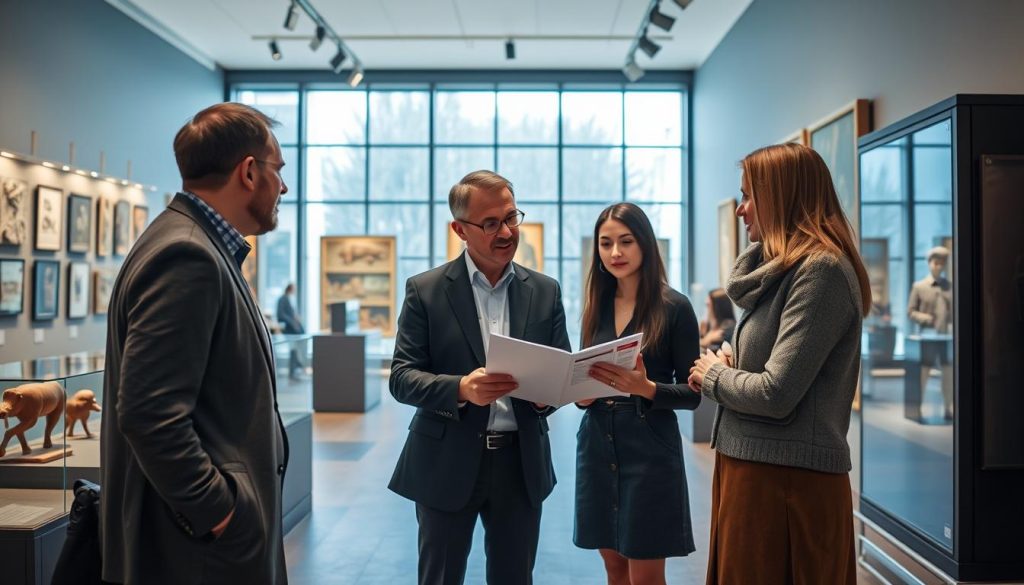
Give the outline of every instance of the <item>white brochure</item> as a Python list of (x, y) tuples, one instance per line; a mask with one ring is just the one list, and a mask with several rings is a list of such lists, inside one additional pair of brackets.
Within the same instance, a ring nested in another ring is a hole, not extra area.
[(642, 332), (585, 349), (574, 353), (492, 333), (489, 341), (486, 369), (488, 373), (501, 373), (513, 375), (520, 386), (508, 395), (544, 405), (559, 406), (591, 398), (627, 395), (594, 379), (588, 373), (592, 364), (599, 362), (607, 362), (629, 369), (633, 369), (641, 346)]

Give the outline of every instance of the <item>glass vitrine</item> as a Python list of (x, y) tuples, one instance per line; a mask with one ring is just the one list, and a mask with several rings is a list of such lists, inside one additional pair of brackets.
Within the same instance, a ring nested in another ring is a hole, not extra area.
[[(955, 96), (914, 116), (859, 139), (861, 249), (872, 291), (872, 308), (864, 323), (862, 362), (861, 510), (865, 517), (951, 577), (959, 579), (1024, 578), (1024, 538), (1011, 522), (1024, 521), (1018, 495), (1024, 487), (1024, 438), (1008, 416), (1013, 408), (1024, 408), (1020, 390), (1024, 352), (1024, 317), (1014, 318), (1017, 304), (1024, 306), (1024, 286), (1017, 292), (1012, 278), (1014, 258), (1024, 257), (1024, 198), (1024, 133), (1011, 130), (1024, 124), (1024, 96)], [(1017, 211), (1016, 229), (1004, 217)]]

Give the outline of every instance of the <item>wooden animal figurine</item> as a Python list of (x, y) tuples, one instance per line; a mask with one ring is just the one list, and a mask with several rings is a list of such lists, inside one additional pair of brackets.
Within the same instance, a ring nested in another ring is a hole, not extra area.
[(74, 437), (73, 430), (76, 422), (81, 420), (81, 424), (88, 438), (93, 438), (87, 426), (87, 421), (92, 411), (100, 412), (101, 408), (96, 401), (93, 390), (83, 389), (75, 393), (72, 398), (68, 400), (66, 408), (66, 426), (65, 435)]
[(58, 382), (26, 383), (3, 391), (0, 407), (0, 415), (4, 420), (5, 429), (9, 427), (9, 417), (14, 416), (18, 417), (19, 423), (5, 432), (0, 447), (0, 458), (6, 454), (6, 447), (12, 436), (17, 436), (25, 456), (32, 452), (23, 434), (35, 425), (41, 416), (46, 418), (43, 448), (52, 448), (51, 433), (64, 413), (65, 399), (64, 389)]

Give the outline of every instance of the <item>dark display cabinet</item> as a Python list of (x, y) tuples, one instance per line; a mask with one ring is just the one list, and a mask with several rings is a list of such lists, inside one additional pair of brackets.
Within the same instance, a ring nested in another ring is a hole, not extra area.
[(1024, 580), (1024, 96), (957, 95), (859, 140), (861, 245), (874, 296), (872, 312), (865, 320), (862, 388), (861, 514), (930, 564), (956, 580)]

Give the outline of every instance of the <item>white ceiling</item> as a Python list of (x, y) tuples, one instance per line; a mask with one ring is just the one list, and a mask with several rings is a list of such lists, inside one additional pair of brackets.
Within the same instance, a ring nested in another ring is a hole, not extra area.
[[(315, 8), (368, 69), (620, 69), (650, 0), (309, 0)], [(307, 45), (315, 27), (304, 12), (294, 33), (283, 28), (289, 0), (106, 0), (209, 66), (215, 63), (226, 69), (327, 69), (334, 50), (327, 42), (314, 54)], [(695, 0), (683, 11), (672, 0), (661, 0), (661, 11), (678, 19), (669, 34), (651, 26), (651, 34), (663, 48), (652, 60), (639, 51), (637, 62), (644, 69), (693, 69), (699, 67), (753, 0)], [(283, 58), (277, 62), (271, 59), (267, 41), (252, 38), (277, 35)], [(517, 36), (595, 36), (599, 39), (546, 40), (525, 38), (516, 40)], [(515, 40), (516, 60), (505, 60), (505, 36)], [(413, 39), (409, 36), (451, 36), (451, 40)], [(495, 36), (490, 40), (469, 40), (466, 36)], [(302, 35), (308, 38), (291, 40), (286, 37)]]

